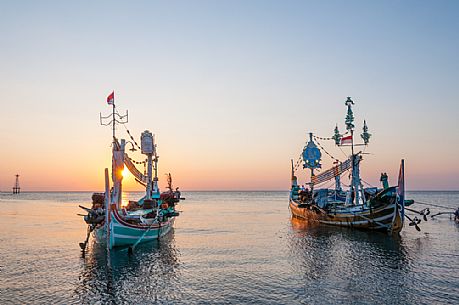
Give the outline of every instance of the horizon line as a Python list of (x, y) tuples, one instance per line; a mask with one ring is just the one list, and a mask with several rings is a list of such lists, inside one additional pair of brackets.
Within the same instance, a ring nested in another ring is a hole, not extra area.
[[(277, 190), (266, 190), (255, 189), (251, 190), (181, 190), (181, 192), (289, 192), (290, 190), (281, 189)], [(38, 190), (34, 191), (22, 191), (19, 193), (103, 193), (103, 191), (83, 190)], [(450, 190), (433, 189), (431, 190), (405, 190), (408, 192), (459, 192), (459, 189), (454, 190), (450, 189)], [(13, 191), (0, 191), (0, 194), (13, 194)], [(137, 193), (144, 192), (146, 191), (122, 191), (129, 193)]]

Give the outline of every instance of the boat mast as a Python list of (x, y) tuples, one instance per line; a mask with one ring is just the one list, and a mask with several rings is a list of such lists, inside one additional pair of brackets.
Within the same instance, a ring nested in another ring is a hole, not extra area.
[(112, 108), (112, 119), (113, 117), (112, 124), (112, 132), (113, 142), (117, 141), (116, 140), (115, 133), (116, 125), (115, 127), (116, 122), (115, 117), (115, 104), (113, 99)]
[(106, 126), (111, 125), (112, 129), (112, 169), (113, 191), (111, 198), (111, 202), (116, 203), (118, 209), (120, 207), (122, 198), (122, 172), (124, 168), (124, 157), (125, 141), (122, 139), (119, 143), (116, 137), (116, 124), (124, 124), (128, 123), (128, 113), (127, 109), (125, 115), (121, 115), (116, 112), (115, 106), (114, 95), (114, 91), (107, 99), (108, 104), (112, 106), (112, 113), (107, 116), (102, 116), (100, 112), (100, 124)]
[(303, 150), (302, 157), (304, 162), (303, 167), (304, 168), (309, 168), (311, 172), (311, 179), (309, 184), (311, 188), (311, 194), (313, 194), (314, 188), (314, 169), (317, 168), (321, 168), (321, 163), (320, 165), (321, 157), (321, 153), (316, 144), (314, 143), (313, 138), (313, 133), (309, 132), (309, 140)]
[(147, 182), (146, 195), (146, 199), (151, 200), (152, 188), (152, 154), (147, 154)]
[(359, 163), (354, 153), (354, 127), (355, 127), (353, 123), (354, 119), (352, 108), (352, 106), (354, 103), (351, 98), (352, 97), (347, 97), (345, 104), (348, 107), (347, 114), (345, 121), (347, 130), (351, 133), (351, 154), (352, 174), (351, 191), (354, 195), (353, 204), (359, 204), (359, 190), (360, 180), (358, 167)]
[(354, 152), (354, 144), (353, 135), (353, 131), (355, 130), (351, 129), (351, 151), (352, 157), (351, 155), (352, 173), (352, 177), (351, 190), (354, 194), (354, 200), (353, 205), (358, 204), (359, 200), (359, 197), (358, 186), (356, 183), (356, 179), (358, 179), (356, 168), (356, 162)]
[(156, 145), (154, 142), (154, 138), (153, 136), (154, 154), (155, 160), (154, 158), (155, 165), (154, 169), (155, 171), (155, 175), (153, 179), (153, 189), (155, 193), (159, 193), (158, 180), (158, 159), (159, 157), (156, 152)]
[[(147, 155), (147, 180), (146, 195), (146, 199), (151, 200), (152, 196), (152, 190), (157, 183), (157, 159), (155, 156), (155, 160), (153, 160), (153, 154), (157, 155), (156, 154), (155, 149), (154, 139), (151, 131), (145, 130), (141, 135), (141, 153)], [(155, 177), (152, 183), (152, 166), (153, 168), (152, 162), (155, 161)]]

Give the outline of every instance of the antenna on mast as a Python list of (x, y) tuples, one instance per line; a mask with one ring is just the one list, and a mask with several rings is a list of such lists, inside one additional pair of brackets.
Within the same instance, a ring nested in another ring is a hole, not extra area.
[(125, 115), (121, 115), (115, 111), (116, 106), (115, 108), (114, 96), (114, 92), (112, 92), (107, 98), (107, 103), (112, 106), (112, 113), (106, 116), (102, 116), (101, 112), (100, 115), (100, 124), (104, 126), (107, 126), (112, 125), (113, 140), (114, 139), (115, 141), (115, 136), (116, 124), (124, 124), (128, 123), (128, 111), (127, 109)]

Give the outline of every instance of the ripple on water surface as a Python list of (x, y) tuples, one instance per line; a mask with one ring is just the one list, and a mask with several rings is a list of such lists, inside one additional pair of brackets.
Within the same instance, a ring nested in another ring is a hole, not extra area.
[[(232, 304), (255, 303), (280, 304), (412, 304), (459, 303), (459, 226), (445, 217), (424, 223), (420, 233), (410, 227), (406, 227), (399, 238), (329, 227), (320, 227), (290, 218), (287, 208), (287, 192), (192, 192), (184, 195), (188, 198), (179, 207), (182, 212), (171, 234), (159, 241), (140, 245), (133, 256), (128, 255), (126, 249), (112, 250), (108, 269), (106, 253), (99, 245), (91, 242), (85, 258), (81, 256), (78, 245), (84, 238), (86, 229), (80, 217), (75, 215), (81, 211), (76, 205), (89, 202), (91, 193), (29, 193), (13, 197), (0, 194), (0, 304), (149, 304)], [(453, 208), (459, 206), (459, 192), (420, 192), (408, 194), (413, 198), (422, 202), (433, 202)], [(133, 198), (139, 195), (130, 193), (125, 198)]]

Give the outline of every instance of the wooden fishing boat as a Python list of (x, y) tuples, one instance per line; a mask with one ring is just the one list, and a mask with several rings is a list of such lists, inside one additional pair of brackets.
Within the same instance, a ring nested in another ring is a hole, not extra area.
[[(179, 201), (184, 199), (177, 188), (173, 191), (172, 178), (168, 173), (168, 191), (161, 193), (158, 184), (158, 161), (157, 148), (153, 134), (147, 130), (142, 133), (140, 147), (126, 127), (126, 129), (131, 140), (131, 151), (136, 151), (135, 147), (141, 150), (142, 154), (146, 155), (146, 160), (139, 162), (135, 161), (125, 152), (126, 140), (122, 139), (118, 140), (115, 134), (115, 125), (128, 123), (128, 114), (121, 116), (115, 110), (114, 93), (106, 100), (113, 106), (113, 112), (110, 116), (100, 118), (103, 125), (111, 125), (113, 130), (112, 151), (112, 179), (113, 185), (111, 189), (108, 169), (105, 169), (105, 192), (92, 194), (93, 204), (91, 208), (79, 206), (89, 213), (83, 216), (88, 226), (88, 232), (85, 242), (80, 244), (81, 248), (85, 249), (91, 233), (94, 232), (96, 241), (106, 245), (108, 249), (121, 246), (130, 246), (131, 251), (137, 244), (158, 239), (171, 231), (175, 218), (180, 215), (175, 208)], [(123, 172), (126, 166), (139, 184), (145, 187), (145, 195), (137, 201), (131, 201), (125, 206), (122, 202), (122, 188)], [(143, 164), (145, 169), (143, 173), (136, 168), (135, 164)], [(111, 119), (108, 124), (103, 123), (103, 119)]]
[[(368, 128), (364, 120), (362, 138), (364, 143), (360, 144), (354, 143), (354, 118), (352, 108), (353, 102), (349, 96), (345, 103), (347, 107), (346, 126), (346, 134), (340, 134), (337, 125), (333, 136), (328, 138), (318, 137), (310, 132), (309, 139), (296, 165), (292, 162), (291, 185), (289, 200), (289, 206), (292, 216), (326, 225), (340, 226), (366, 230), (372, 230), (386, 232), (394, 234), (398, 233), (403, 229), (405, 214), (404, 159), (401, 161), (397, 186), (389, 187), (387, 174), (383, 173), (380, 178), (383, 183), (383, 188), (371, 187), (364, 188), (362, 179), (360, 177), (360, 164), (362, 160), (363, 151), (355, 152), (355, 147), (368, 145), (371, 136), (368, 132)], [(335, 166), (325, 171), (317, 173), (321, 167), (321, 151), (318, 146), (324, 151), (324, 147), (318, 142), (321, 140), (334, 140), (336, 145), (341, 147), (348, 146), (351, 150), (351, 154), (347, 160), (341, 161), (333, 157), (329, 152), (325, 151), (334, 161)], [(306, 187), (299, 185), (295, 173), (303, 163), (303, 169), (310, 169), (310, 182), (305, 183)], [(349, 189), (343, 190), (340, 177), (347, 171), (351, 171)], [(335, 184), (334, 189), (324, 188), (323, 184), (333, 179)], [(410, 225), (414, 225), (417, 229), (418, 220), (410, 219)]]

